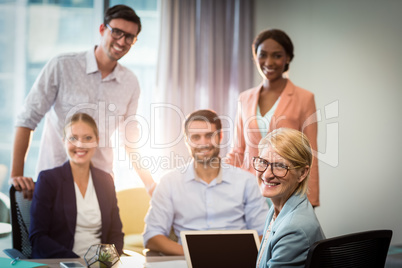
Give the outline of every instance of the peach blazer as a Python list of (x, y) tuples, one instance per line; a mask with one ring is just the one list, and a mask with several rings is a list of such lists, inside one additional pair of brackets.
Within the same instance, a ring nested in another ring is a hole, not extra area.
[[(310, 174), (308, 198), (313, 206), (319, 206), (319, 186), (318, 163), (316, 158), (317, 146), (317, 127), (316, 110), (314, 94), (306, 90), (296, 86), (289, 80), (288, 80), (285, 88), (281, 95), (278, 105), (270, 122), (269, 130), (273, 130), (281, 127), (286, 127), (296, 129), (303, 132), (308, 138), (314, 151), (314, 156), (312, 169)], [(243, 92), (239, 95), (234, 142), (234, 146), (231, 152), (227, 154), (227, 162), (255, 174), (252, 164), (252, 158), (258, 155), (258, 142), (262, 139), (256, 118), (256, 113), (260, 91), (262, 84), (258, 86), (250, 89)]]

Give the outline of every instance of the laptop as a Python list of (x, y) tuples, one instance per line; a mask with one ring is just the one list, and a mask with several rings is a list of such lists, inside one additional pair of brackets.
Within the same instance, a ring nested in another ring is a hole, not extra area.
[(211, 230), (207, 231), (182, 231), (180, 234), (185, 257), (188, 267), (189, 268), (204, 268), (245, 267), (255, 267), (260, 243), (257, 231), (253, 230), (224, 230), (214, 231)]

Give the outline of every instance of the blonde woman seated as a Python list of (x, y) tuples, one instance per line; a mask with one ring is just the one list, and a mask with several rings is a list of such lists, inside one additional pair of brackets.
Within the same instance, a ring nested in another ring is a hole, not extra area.
[(74, 258), (83, 257), (90, 245), (102, 243), (115, 244), (117, 250), (121, 255), (123, 246), (123, 239), (122, 224), (120, 219), (113, 179), (110, 174), (104, 172), (92, 166), (91, 161), (99, 140), (97, 127), (93, 118), (86, 114), (80, 113), (74, 115), (64, 129), (64, 144), (69, 160), (61, 166), (40, 172), (35, 188), (31, 209), (30, 239), (32, 247), (32, 258)]
[(256, 268), (271, 267), (304, 267), (308, 251), (312, 244), (325, 238), (312, 206), (306, 196), (308, 181), (313, 157), (310, 144), (306, 136), (298, 130), (286, 128), (281, 128), (273, 131), (259, 142), (259, 156), (253, 158), (253, 165), (257, 175), (261, 193), (266, 197), (271, 199), (273, 205), (269, 211), (265, 226), (263, 238), (258, 255)]

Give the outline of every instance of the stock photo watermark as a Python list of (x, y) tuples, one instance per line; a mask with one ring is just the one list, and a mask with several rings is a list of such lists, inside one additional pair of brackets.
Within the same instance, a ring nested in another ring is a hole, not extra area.
[[(186, 116), (180, 108), (171, 104), (158, 103), (150, 105), (151, 112), (149, 120), (139, 114), (126, 117), (113, 114), (116, 108), (114, 104), (107, 105), (103, 101), (97, 104), (85, 103), (76, 106), (70, 110), (66, 118), (66, 124), (71, 116), (78, 112), (84, 112), (93, 116), (98, 125), (100, 137), (98, 146), (118, 149), (117, 160), (124, 161), (129, 160), (131, 168), (135, 168), (133, 164), (149, 170), (153, 173), (159, 169), (166, 170), (174, 168), (183, 168), (192, 159), (191, 155), (184, 156), (174, 152), (174, 148), (181, 143), (188, 142), (183, 126)], [(301, 128), (302, 133), (310, 126), (316, 123), (321, 127), (325, 126), (325, 133), (319, 133), (320, 136), (318, 150), (313, 151), (313, 155), (321, 162), (333, 167), (339, 166), (339, 101), (332, 101), (306, 119)], [(218, 134), (223, 138), (211, 141), (212, 145), (220, 150), (230, 152), (233, 148), (233, 141), (236, 137), (235, 132), (236, 120), (226, 115), (218, 115), (222, 123), (222, 128)], [(251, 117), (244, 121), (244, 142), (250, 147), (258, 148), (258, 143), (252, 141), (251, 137), (253, 132), (260, 131), (255, 120), (266, 120), (261, 123), (272, 129), (280, 127), (288, 120), (285, 116), (273, 117), (270, 121), (255, 117)], [(169, 124), (172, 120), (179, 123), (181, 129), (175, 129), (175, 135), (166, 135), (170, 131)], [(235, 156), (235, 165), (240, 165), (247, 158), (252, 159), (252, 155), (243, 155), (243, 157)], [(170, 151), (168, 155), (160, 155), (151, 151)], [(140, 153), (139, 150), (146, 148), (149, 154)], [(167, 114), (171, 117), (169, 122), (163, 117)], [(127, 154), (125, 148), (134, 149)], [(162, 128), (162, 132), (156, 130)], [(225, 157), (221, 158), (225, 161)]]

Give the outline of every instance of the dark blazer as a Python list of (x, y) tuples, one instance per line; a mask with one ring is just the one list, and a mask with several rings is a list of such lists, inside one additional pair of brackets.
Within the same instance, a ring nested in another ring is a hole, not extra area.
[[(32, 247), (32, 258), (79, 258), (72, 250), (74, 242), (74, 236), (76, 225), (77, 208), (73, 177), (69, 160), (61, 166), (40, 172), (35, 187), (33, 199), (30, 212), (31, 216), (29, 236)], [(101, 243), (115, 244), (117, 251), (122, 255), (123, 239), (122, 224), (120, 218), (115, 189), (113, 180), (110, 174), (93, 167), (91, 167), (91, 171), (93, 183), (97, 196), (101, 212), (102, 228)]]

